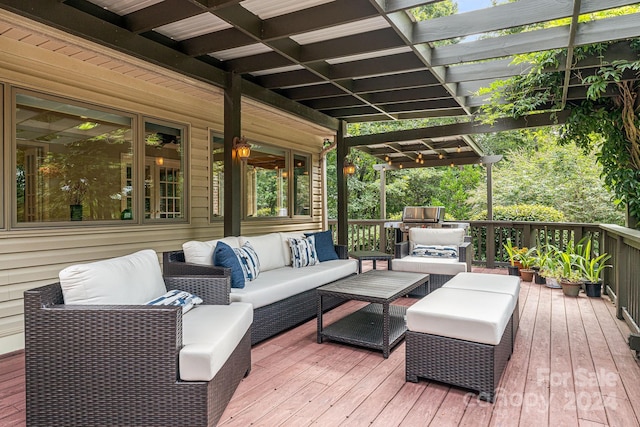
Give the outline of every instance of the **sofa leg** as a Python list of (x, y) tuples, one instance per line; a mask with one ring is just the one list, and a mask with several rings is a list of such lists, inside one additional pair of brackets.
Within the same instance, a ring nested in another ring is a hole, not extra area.
[(406, 381), (409, 382), (417, 383), (418, 382), (418, 378), (417, 375), (409, 374), (411, 373), (406, 373)]
[(491, 403), (495, 403), (494, 402), (495, 393), (493, 391), (489, 392), (485, 391), (480, 391), (479, 394), (478, 398), (481, 400), (486, 401)]

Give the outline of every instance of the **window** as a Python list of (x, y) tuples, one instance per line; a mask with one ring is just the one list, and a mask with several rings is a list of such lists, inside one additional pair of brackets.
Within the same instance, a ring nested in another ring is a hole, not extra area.
[(15, 220), (17, 224), (45, 222), (82, 221), (101, 221), (120, 220), (123, 209), (121, 201), (133, 197), (134, 187), (127, 180), (123, 186), (122, 170), (127, 170), (123, 160), (132, 156), (132, 117), (107, 111), (19, 92), (15, 96), (14, 130), (15, 134)]
[(183, 177), (184, 163), (184, 140), (185, 128), (171, 124), (158, 123), (147, 120), (144, 125), (145, 133), (144, 137), (145, 143), (144, 188), (144, 219), (171, 219), (184, 218), (184, 193), (185, 185)]
[(310, 156), (299, 154), (293, 154), (293, 170), (294, 180), (293, 184), (294, 194), (294, 215), (311, 216), (311, 208), (310, 161)]
[(246, 217), (284, 217), (288, 216), (288, 156), (288, 152), (282, 149), (252, 143), (251, 154), (246, 163), (245, 172), (246, 212)]
[(222, 136), (213, 134), (212, 133), (211, 138), (211, 199), (212, 203), (211, 208), (211, 213), (212, 217), (222, 217), (224, 214), (224, 141)]

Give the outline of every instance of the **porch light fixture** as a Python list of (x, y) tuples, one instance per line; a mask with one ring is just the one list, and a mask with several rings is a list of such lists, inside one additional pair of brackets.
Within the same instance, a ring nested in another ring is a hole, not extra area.
[(251, 145), (249, 144), (244, 136), (240, 137), (234, 137), (233, 142), (233, 148), (236, 152), (236, 154), (241, 161), (246, 161), (250, 157), (251, 149)]
[(345, 158), (343, 165), (343, 171), (344, 175), (348, 175), (347, 176), (355, 174), (356, 168), (354, 164), (349, 159)]

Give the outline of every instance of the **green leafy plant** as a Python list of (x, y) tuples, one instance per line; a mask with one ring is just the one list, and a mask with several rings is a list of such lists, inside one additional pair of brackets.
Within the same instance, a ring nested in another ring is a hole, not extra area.
[(537, 258), (536, 254), (538, 250), (534, 247), (530, 248), (523, 248), (515, 255), (522, 265), (522, 269), (530, 269), (535, 265)]
[(603, 270), (608, 267), (612, 267), (611, 265), (605, 264), (611, 257), (611, 255), (604, 253), (596, 257), (588, 260), (583, 258), (582, 262), (579, 265), (583, 278), (587, 281), (593, 283), (597, 283), (601, 282)]

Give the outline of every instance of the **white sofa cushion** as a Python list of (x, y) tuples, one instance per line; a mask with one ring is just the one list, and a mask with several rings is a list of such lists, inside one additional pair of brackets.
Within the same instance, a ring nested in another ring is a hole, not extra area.
[(265, 235), (255, 236), (242, 236), (238, 239), (242, 245), (249, 242), (257, 254), (260, 265), (260, 271), (263, 272), (277, 268), (284, 267), (286, 263), (282, 249), (281, 242), (281, 237), (279, 233), (270, 233)]
[(467, 268), (467, 264), (451, 258), (434, 258), (414, 256), (410, 255), (399, 259), (392, 259), (392, 269), (399, 271), (414, 272), (426, 274), (455, 275), (459, 273), (466, 272)]
[(208, 241), (186, 241), (182, 246), (186, 262), (204, 265), (213, 265), (213, 253), (218, 241), (222, 241), (233, 248), (237, 248), (241, 247), (238, 237), (232, 236)]
[(300, 293), (334, 281), (358, 272), (358, 264), (355, 259), (327, 261), (303, 268), (294, 268), (289, 266), (261, 273), (256, 280), (246, 283), (244, 288), (240, 289), (232, 288), (230, 296), (231, 300), (251, 303), (255, 309), (262, 307)]
[(148, 301), (158, 297), (167, 292), (156, 252), (152, 250), (143, 250), (132, 254), (90, 263), (72, 265), (60, 271), (59, 278), (65, 304), (111, 304), (115, 305), (128, 304), (144, 304)]
[(410, 244), (409, 253), (412, 252), (416, 244), (427, 245), (448, 245), (459, 246), (464, 243), (464, 239), (466, 230), (462, 228), (423, 228), (415, 227), (409, 229), (409, 240)]
[(498, 345), (513, 312), (511, 296), (507, 294), (452, 288), (438, 288), (407, 309), (406, 317), (407, 321), (407, 328), (411, 331), (425, 333), (492, 345)]
[(251, 304), (233, 303), (229, 305), (201, 305), (196, 307), (183, 316), (183, 346), (179, 353), (179, 374), (181, 379), (185, 381), (210, 381), (216, 374), (228, 359), (252, 324), (253, 318), (253, 312)]

